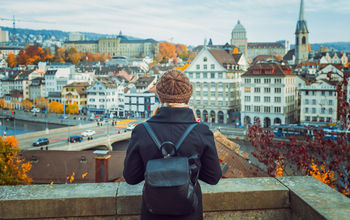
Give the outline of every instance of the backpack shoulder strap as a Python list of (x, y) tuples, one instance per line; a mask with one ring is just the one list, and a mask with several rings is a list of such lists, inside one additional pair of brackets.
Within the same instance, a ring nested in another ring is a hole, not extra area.
[(161, 147), (161, 144), (158, 139), (154, 132), (150, 126), (147, 122), (143, 122), (142, 124), (144, 125), (148, 133), (156, 145), (157, 145), (158, 149), (162, 148)]
[(179, 140), (176, 144), (175, 146), (176, 148), (176, 150), (177, 152), (182, 143), (188, 135), (192, 130), (198, 123), (193, 123), (195, 124), (191, 124), (186, 130)]

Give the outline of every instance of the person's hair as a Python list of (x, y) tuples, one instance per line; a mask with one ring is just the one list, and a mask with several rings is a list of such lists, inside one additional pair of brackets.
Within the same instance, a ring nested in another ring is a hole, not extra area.
[(156, 92), (159, 98), (161, 103), (184, 103), (188, 104), (190, 98), (192, 94), (193, 88), (187, 76), (180, 71), (178, 70), (173, 69), (168, 71), (161, 77), (161, 78), (159, 82), (157, 83), (156, 88)]

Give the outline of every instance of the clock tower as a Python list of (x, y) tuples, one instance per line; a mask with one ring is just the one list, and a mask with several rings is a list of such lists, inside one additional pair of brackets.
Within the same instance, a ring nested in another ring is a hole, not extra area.
[(308, 46), (309, 44), (309, 33), (304, 15), (304, 0), (301, 0), (300, 6), (299, 19), (297, 22), (295, 34), (295, 56), (296, 60), (295, 63), (298, 64), (300, 63), (308, 60), (309, 50)]

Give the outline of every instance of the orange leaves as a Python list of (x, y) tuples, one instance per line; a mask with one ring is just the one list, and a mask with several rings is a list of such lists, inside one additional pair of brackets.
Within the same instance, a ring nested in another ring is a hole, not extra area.
[(27, 174), (30, 170), (32, 166), (29, 162), (24, 162), (18, 154), (21, 150), (17, 147), (18, 143), (17, 140), (12, 136), (10, 137), (0, 138), (0, 171), (1, 169), (0, 176), (0, 185), (8, 185), (31, 184), (32, 180)]
[(48, 106), (48, 99), (43, 97), (39, 97), (41, 98), (36, 98), (34, 99), (34, 103), (36, 107), (42, 109), (46, 109)]
[(275, 177), (279, 177), (283, 176), (283, 168), (280, 167), (276, 169), (275, 173)]
[(84, 179), (88, 174), (88, 172), (82, 174), (82, 179)]
[(60, 114), (63, 113), (63, 104), (55, 101), (53, 101), (49, 103), (48, 107), (50, 112), (55, 112)]
[(238, 54), (239, 53), (239, 49), (237, 48), (238, 47), (234, 48), (233, 54)]
[(159, 45), (159, 52), (156, 57), (156, 59), (158, 62), (167, 63), (169, 58), (174, 58), (176, 57), (175, 52), (175, 47), (172, 43), (168, 42), (161, 42)]
[(79, 112), (79, 107), (76, 102), (73, 104), (68, 104), (68, 108), (67, 106), (66, 111), (68, 114), (78, 114)]
[(2, 98), (0, 98), (0, 108), (5, 108), (6, 104), (6, 101)]
[(27, 99), (26, 100), (22, 100), (21, 105), (23, 109), (28, 109), (28, 110), (32, 108), (33, 103)]
[(9, 54), (6, 60), (9, 66), (11, 67), (15, 67), (17, 64), (16, 56), (12, 53), (9, 53)]

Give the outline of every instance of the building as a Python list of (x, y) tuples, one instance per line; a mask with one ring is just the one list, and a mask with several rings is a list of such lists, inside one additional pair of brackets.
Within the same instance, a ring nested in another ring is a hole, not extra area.
[(156, 86), (157, 81), (157, 77), (155, 76), (145, 76), (138, 78), (136, 82), (133, 84), (135, 84), (136, 92), (141, 93), (143, 93), (150, 90), (155, 84)]
[(86, 41), (81, 40), (77, 41), (68, 41), (64, 42), (63, 48), (64, 47), (67, 51), (68, 50), (71, 48), (75, 48), (78, 52), (82, 53), (89, 52), (93, 53), (97, 53), (99, 52), (98, 47), (98, 41)]
[(45, 93), (46, 94), (44, 90), (45, 88), (44, 78), (42, 77), (38, 77), (31, 80), (31, 84), (29, 86), (29, 99), (32, 100), (38, 99), (42, 97), (45, 97)]
[(104, 114), (118, 111), (119, 99), (118, 86), (115, 81), (114, 81), (107, 77), (96, 77), (91, 85), (87, 90), (87, 98), (88, 102), (87, 105), (87, 109), (88, 113), (100, 114)]
[(297, 106), (296, 99), (297, 91), (295, 85), (295, 75), (292, 75), (292, 70), (287, 66), (272, 62), (261, 62), (250, 67), (242, 76), (241, 114), (241, 118), (245, 125), (255, 123), (259, 120), (263, 127), (268, 127), (273, 124), (283, 124), (294, 123), (296, 120), (296, 112)]
[(81, 41), (85, 40), (85, 35), (81, 33), (77, 32), (70, 32), (68, 37), (69, 39), (69, 41)]
[(305, 85), (300, 88), (299, 93), (301, 96), (301, 101), (300, 122), (303, 124), (322, 124), (326, 125), (337, 122), (337, 99), (336, 86), (332, 85), (330, 81), (322, 79), (315, 82), (309, 85)]
[(231, 35), (231, 45), (233, 45), (239, 48), (240, 53), (243, 53), (249, 62), (251, 62), (256, 56), (261, 55), (271, 55), (283, 57), (287, 52), (288, 51), (289, 43), (288, 41), (266, 42), (250, 42), (252, 43), (247, 42), (246, 31), (244, 27), (240, 22), (239, 19), (236, 25), (233, 29)]
[(87, 103), (87, 95), (86, 91), (89, 85), (87, 82), (75, 82), (68, 85), (64, 86), (61, 92), (62, 100), (63, 103), (66, 107), (67, 105), (76, 103), (79, 107), (79, 111), (85, 111)]
[(140, 93), (133, 92), (125, 94), (125, 112), (127, 117), (133, 117), (146, 118), (151, 117), (152, 113), (157, 107), (159, 103), (159, 101), (155, 93), (148, 93), (150, 92)]
[(9, 36), (8, 31), (5, 31), (1, 30), (1, 27), (0, 30), (0, 43), (3, 42), (8, 42), (9, 40)]
[(233, 54), (231, 50), (217, 49), (209, 49), (205, 45), (190, 65), (184, 72), (188, 77), (193, 86), (193, 92), (190, 101), (190, 105), (193, 106), (195, 112), (198, 118), (205, 122), (218, 123), (230, 123), (240, 118), (240, 92), (241, 74), (244, 73), (248, 65), (245, 57), (240, 54)]
[(307, 26), (307, 25), (304, 14), (304, 0), (301, 0), (300, 5), (299, 20), (298, 18), (295, 34), (295, 59), (296, 64), (307, 61), (309, 57), (309, 32)]

